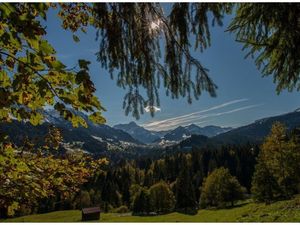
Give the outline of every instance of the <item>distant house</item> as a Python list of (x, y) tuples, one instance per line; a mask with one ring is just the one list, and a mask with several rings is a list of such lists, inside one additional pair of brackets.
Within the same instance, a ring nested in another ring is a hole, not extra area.
[(95, 220), (99, 220), (100, 218), (100, 207), (93, 207), (89, 208), (83, 208), (82, 211), (82, 221)]

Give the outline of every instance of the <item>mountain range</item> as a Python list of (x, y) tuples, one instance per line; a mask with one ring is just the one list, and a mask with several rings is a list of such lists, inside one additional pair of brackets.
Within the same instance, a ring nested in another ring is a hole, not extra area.
[(284, 124), (287, 128), (289, 130), (300, 127), (300, 111), (296, 109), (296, 111), (276, 116), (260, 119), (252, 123), (245, 126), (242, 126), (220, 134), (210, 138), (204, 137), (200, 135), (192, 135), (191, 137), (184, 140), (178, 144), (172, 147), (179, 148), (189, 149), (193, 147), (199, 147), (208, 145), (213, 146), (220, 146), (224, 144), (230, 144), (234, 145), (235, 144), (240, 145), (248, 143), (253, 143), (258, 144), (262, 143), (264, 139), (269, 133), (274, 122), (280, 122)]
[(10, 123), (0, 123), (0, 129), (4, 131), (16, 144), (20, 144), (25, 136), (31, 139), (36, 139), (40, 142), (42, 141), (42, 137), (44, 137), (48, 131), (48, 126), (53, 125), (61, 130), (63, 138), (63, 145), (67, 150), (78, 149), (82, 149), (87, 152), (94, 153), (100, 153), (118, 150), (123, 150), (136, 145), (140, 145), (141, 143), (133, 138), (130, 134), (103, 124), (104, 125), (98, 125), (88, 121), (86, 115), (82, 114), (80, 115), (88, 122), (88, 128), (79, 127), (77, 128), (72, 127), (71, 123), (65, 120), (54, 110), (45, 110), (44, 115), (44, 123), (35, 127), (28, 122), (21, 122), (14, 120)]
[(114, 128), (126, 132), (132, 136), (134, 138), (139, 141), (143, 143), (148, 144), (152, 143), (161, 138), (170, 131), (150, 131), (140, 126), (138, 126), (135, 122), (131, 122), (127, 124), (119, 124), (112, 127)]
[[(40, 143), (43, 141), (43, 137), (47, 134), (49, 126), (53, 125), (57, 127), (62, 131), (63, 139), (62, 145), (64, 150), (70, 151), (80, 149), (90, 153), (110, 156), (115, 153), (118, 157), (129, 156), (139, 156), (145, 154), (156, 154), (158, 150), (162, 150), (167, 146), (168, 149), (183, 149), (187, 150), (196, 147), (203, 147), (208, 145), (216, 147), (225, 144), (261, 143), (270, 131), (272, 124), (276, 121), (284, 123), (289, 130), (300, 126), (300, 112), (299, 110), (281, 115), (266, 118), (258, 120), (248, 125), (236, 128), (224, 128), (216, 126), (212, 126), (200, 127), (193, 124), (184, 127), (180, 126), (171, 131), (150, 131), (132, 122), (128, 124), (120, 124), (113, 127), (106, 125), (98, 125), (88, 122), (88, 128), (79, 127), (74, 129), (71, 124), (60, 117), (56, 111), (46, 109), (44, 123), (38, 126), (34, 126), (27, 122), (21, 122), (14, 120), (10, 123), (0, 123), (0, 129), (6, 133), (15, 144), (20, 145), (25, 136)], [(87, 119), (86, 115), (82, 114), (81, 116)]]
[(144, 128), (138, 125), (134, 122), (131, 122), (127, 124), (119, 124), (114, 126), (114, 128), (119, 129), (130, 134), (134, 138), (139, 141), (146, 144), (150, 144), (161, 143), (162, 141), (169, 142), (178, 142), (183, 140), (189, 137), (194, 134), (207, 136), (208, 137), (212, 137), (217, 135), (228, 131), (232, 129), (231, 127), (208, 126), (204, 127), (200, 127), (194, 124), (189, 125), (184, 127), (180, 126), (172, 130), (162, 131), (151, 131)]

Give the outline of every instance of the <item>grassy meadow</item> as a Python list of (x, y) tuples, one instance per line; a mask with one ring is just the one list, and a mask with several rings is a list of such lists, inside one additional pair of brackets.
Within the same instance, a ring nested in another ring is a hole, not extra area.
[[(125, 214), (109, 213), (101, 213), (101, 217), (99, 222), (300, 222), (300, 196), (297, 196), (291, 200), (280, 201), (269, 205), (262, 203), (254, 203), (252, 202), (241, 204), (233, 208), (223, 209), (215, 209), (199, 210), (196, 215), (189, 215), (178, 213), (177, 212), (164, 215), (154, 216), (133, 216), (129, 213)], [(58, 211), (49, 213), (32, 215), (3, 220), (0, 222), (81, 222), (81, 211), (77, 210), (69, 210), (67, 211)]]

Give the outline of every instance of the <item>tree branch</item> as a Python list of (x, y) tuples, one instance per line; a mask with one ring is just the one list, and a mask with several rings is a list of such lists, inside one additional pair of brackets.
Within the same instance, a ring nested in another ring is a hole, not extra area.
[(0, 54), (5, 55), (8, 57), (9, 57), (23, 64), (29, 68), (34, 71), (34, 73), (44, 80), (46, 81), (48, 89), (52, 92), (52, 94), (58, 98), (63, 102), (64, 102), (60, 97), (50, 82), (41, 74), (36, 70), (28, 63), (23, 62), (17, 58), (5, 52), (1, 51), (0, 50)]

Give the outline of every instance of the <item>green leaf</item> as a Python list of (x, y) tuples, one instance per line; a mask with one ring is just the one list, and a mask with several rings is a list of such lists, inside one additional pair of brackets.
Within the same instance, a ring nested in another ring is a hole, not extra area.
[(80, 84), (84, 81), (88, 79), (89, 79), (89, 77), (88, 73), (84, 70), (80, 70), (76, 75), (76, 76), (75, 80), (77, 84)]
[(30, 119), (30, 123), (35, 126), (41, 124), (43, 117), (43, 115), (39, 113), (32, 113)]
[(100, 124), (104, 124), (106, 121), (104, 117), (99, 113), (101, 112), (96, 112), (92, 113), (92, 114), (88, 116), (89, 120), (90, 120), (95, 123)]
[(73, 34), (73, 36), (72, 36), (74, 41), (77, 42), (81, 41), (80, 40), (79, 37)]
[(11, 86), (11, 82), (9, 77), (5, 71), (1, 70), (0, 73), (0, 86), (4, 88)]
[(44, 55), (50, 55), (55, 53), (55, 51), (52, 46), (48, 43), (49, 42), (45, 40), (41, 40), (40, 46), (40, 50), (43, 54)]
[(19, 207), (19, 203), (17, 202), (13, 202), (8, 208), (7, 212), (9, 216), (13, 216), (15, 213), (15, 209), (16, 211)]
[(82, 69), (89, 70), (88, 66), (91, 62), (86, 60), (80, 59), (79, 61), (78, 59), (79, 67)]
[(0, 11), (2, 11), (5, 17), (9, 16), (12, 12), (15, 12), (15, 9), (12, 4), (5, 3), (1, 3), (0, 6)]
[(27, 41), (30, 47), (34, 49), (39, 50), (39, 40), (37, 39), (27, 39)]
[(54, 60), (54, 61), (50, 63), (52, 68), (54, 68), (56, 70), (61, 70), (67, 67), (64, 65), (64, 64), (57, 60)]

